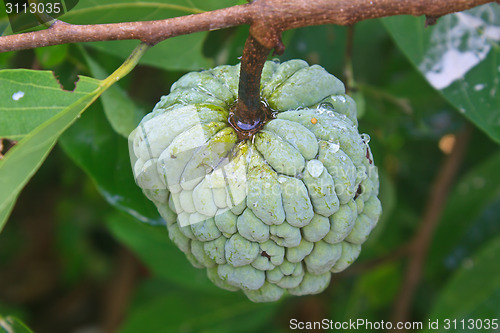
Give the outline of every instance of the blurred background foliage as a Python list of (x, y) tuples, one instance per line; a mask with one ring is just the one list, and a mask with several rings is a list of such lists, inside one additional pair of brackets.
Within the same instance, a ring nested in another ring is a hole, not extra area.
[[(409, 320), (427, 323), (428, 319), (500, 319), (500, 149), (499, 46), (500, 6), (493, 4), (439, 19), (437, 25), (425, 28), (425, 19), (405, 16), (360, 22), (351, 28), (327, 25), (287, 31), (282, 38), (287, 48), (280, 61), (298, 58), (320, 65), (343, 80), (358, 103), (360, 131), (371, 135), (370, 143), (380, 174), (383, 215), (353, 267), (333, 276), (331, 286), (320, 295), (290, 298), (275, 304), (253, 304), (241, 294), (221, 290), (210, 283), (204, 270), (195, 269), (172, 243), (154, 206), (144, 197), (132, 179), (126, 135), (184, 73), (223, 64), (238, 64), (248, 32), (248, 26), (176, 37), (151, 48), (132, 73), (113, 86), (68, 129), (20, 195), (0, 236), (0, 333), (2, 325), (28, 332), (22, 321), (35, 332), (288, 332), (290, 319), (347, 321), (361, 318), (373, 321), (390, 320), (401, 293), (409, 260), (408, 245), (418, 232), (439, 170), (465, 132), (468, 137), (464, 145), (465, 154), (459, 165), (426, 257), (418, 288), (413, 298)], [(72, 91), (78, 74), (103, 79), (121, 64), (138, 42), (126, 41), (57, 46), (0, 54), (0, 69), (51, 70), (64, 88)], [(70, 23), (96, 23), (159, 19), (189, 14), (234, 5), (234, 1), (190, 0), (140, 2), (115, 0), (99, 5), (93, 1), (80, 0), (78, 6), (60, 18)], [(0, 12), (0, 29), (9, 35), (8, 19)], [(0, 103), (0, 138), (7, 125)], [(11, 142), (3, 139), (3, 153)], [(470, 67), (463, 73), (455, 66)]]

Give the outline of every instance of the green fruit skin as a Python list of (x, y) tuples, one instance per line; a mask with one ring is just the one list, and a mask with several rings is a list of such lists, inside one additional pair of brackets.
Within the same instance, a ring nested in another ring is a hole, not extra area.
[(221, 66), (205, 71), (188, 73), (172, 85), (170, 94), (163, 97), (129, 136), (132, 165), (136, 181), (148, 198), (154, 202), (166, 223), (171, 239), (196, 267), (205, 267), (210, 280), (220, 287), (231, 291), (242, 290), (252, 302), (274, 302), (286, 294), (297, 295), (317, 294), (329, 285), (331, 273), (341, 272), (354, 262), (360, 254), (361, 246), (377, 223), (382, 211), (378, 197), (379, 181), (366, 134), (360, 135), (357, 128), (356, 105), (353, 99), (346, 95), (343, 83), (318, 65), (310, 66), (303, 60), (293, 60), (282, 63), (266, 62), (261, 76), (261, 97), (276, 116), (249, 140), (238, 140), (236, 131), (228, 124), (229, 109), (235, 104), (237, 97), (239, 66)]

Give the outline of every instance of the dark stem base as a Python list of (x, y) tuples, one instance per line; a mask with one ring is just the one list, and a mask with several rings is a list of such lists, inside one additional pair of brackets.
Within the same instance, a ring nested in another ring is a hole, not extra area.
[(251, 137), (261, 129), (272, 117), (272, 112), (261, 99), (260, 92), (260, 80), (263, 67), (271, 49), (263, 46), (250, 34), (246, 42), (241, 61), (238, 95), (238, 100), (233, 109), (230, 113), (229, 120), (230, 125), (235, 129), (240, 139), (247, 139)]

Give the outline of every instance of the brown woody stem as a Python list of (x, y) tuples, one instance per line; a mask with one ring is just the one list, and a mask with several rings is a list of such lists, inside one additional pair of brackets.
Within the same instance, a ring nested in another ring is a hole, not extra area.
[(238, 101), (230, 116), (230, 124), (236, 129), (238, 134), (241, 139), (250, 137), (259, 130), (270, 116), (269, 111), (261, 100), (260, 93), (260, 81), (262, 70), (268, 55), (271, 50), (261, 44), (250, 34), (246, 41), (241, 61), (238, 95)]
[(472, 8), (479, 5), (491, 2), (500, 3), (500, 0), (443, 0), (439, 1), (431, 0), (335, 0), (255, 0), (250, 3), (198, 14), (155, 21), (125, 22), (110, 24), (82, 25), (75, 25), (57, 21), (49, 29), (0, 37), (0, 52), (12, 51), (68, 43), (114, 40), (136, 39), (152, 45), (172, 37), (197, 32), (221, 29), (246, 24), (251, 24), (254, 35), (259, 41), (268, 47), (275, 47), (275, 45), (266, 45), (271, 26), (281, 31), (308, 26), (326, 24), (350, 25), (363, 20), (396, 15), (426, 15), (432, 17), (439, 17), (447, 14)]

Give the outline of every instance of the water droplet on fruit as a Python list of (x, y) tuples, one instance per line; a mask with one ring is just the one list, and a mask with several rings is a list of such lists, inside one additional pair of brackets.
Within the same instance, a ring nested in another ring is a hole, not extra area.
[(311, 175), (312, 177), (317, 178), (322, 174), (324, 168), (322, 162), (318, 160), (310, 160), (307, 164), (307, 170)]
[(328, 152), (334, 154), (332, 153), (336, 153), (340, 148), (340, 145), (337, 143), (329, 143)]
[(334, 111), (335, 109), (333, 105), (331, 103), (327, 102), (323, 102), (319, 104), (317, 108), (320, 110)]
[(365, 134), (361, 134), (361, 138), (365, 144), (368, 144), (369, 143), (371, 138), (370, 137), (369, 135), (364, 133)]
[(273, 58), (271, 61), (276, 64), (280, 64), (281, 62), (279, 58)]

